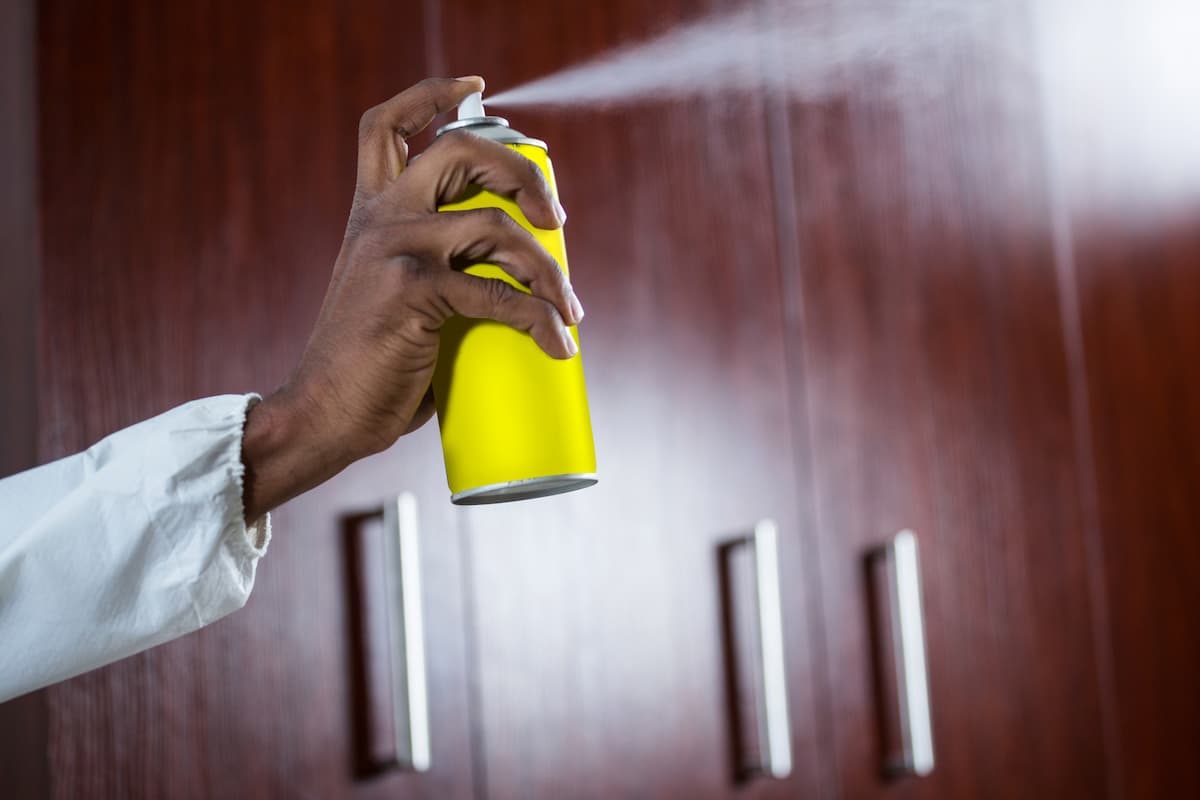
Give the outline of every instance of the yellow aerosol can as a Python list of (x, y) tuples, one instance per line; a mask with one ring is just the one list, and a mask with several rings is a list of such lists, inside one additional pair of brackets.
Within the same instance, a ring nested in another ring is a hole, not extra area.
[[(468, 505), (513, 501), (563, 493), (593, 485), (597, 482), (596, 461), (581, 353), (565, 361), (546, 356), (530, 335), (493, 321), (453, 317), (443, 328), (433, 386), (452, 503)], [(557, 197), (557, 190), (546, 144), (512, 129), (504, 118), (485, 115), (480, 95), (472, 95), (460, 106), (458, 120), (439, 129), (438, 135), (462, 129), (507, 145), (537, 164)], [(475, 187), (462, 200), (439, 207), (439, 212), (495, 207), (504, 210), (535, 237), (569, 276), (562, 229), (544, 230), (532, 226), (514, 201)], [(481, 263), (466, 268), (467, 274), (504, 281), (522, 291), (530, 291), (496, 265)], [(578, 345), (578, 331), (572, 326), (571, 333)]]

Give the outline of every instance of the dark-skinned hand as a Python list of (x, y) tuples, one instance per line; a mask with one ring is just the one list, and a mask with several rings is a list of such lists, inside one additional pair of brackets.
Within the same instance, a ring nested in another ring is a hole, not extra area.
[[(494, 320), (529, 333), (552, 358), (572, 358), (576, 348), (566, 326), (577, 324), (584, 314), (565, 276), (549, 253), (507, 214), (497, 208), (437, 213), (438, 206), (460, 199), (472, 184), (513, 199), (534, 227), (558, 228), (566, 217), (537, 166), (510, 148), (464, 131), (441, 135), (422, 155), (409, 161), (407, 140), (484, 85), (481, 78), (428, 79), (369, 110), (361, 117), (356, 189), (347, 228), (320, 313), (299, 365), (283, 386), (249, 411), (243, 441), (245, 518), (248, 522), (336, 474), (354, 461), (387, 448), (401, 436), (427, 422), (434, 410), (430, 386), (438, 352), (440, 327), (453, 315)], [(460, 267), (481, 260), (498, 265), (532, 292), (528, 295), (500, 281), (466, 275)]]

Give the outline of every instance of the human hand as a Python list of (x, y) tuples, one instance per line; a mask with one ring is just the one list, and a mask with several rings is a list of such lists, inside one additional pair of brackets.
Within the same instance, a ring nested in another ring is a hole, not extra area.
[[(381, 451), (429, 419), (434, 408), (430, 385), (437, 359), (440, 327), (453, 315), (496, 320), (529, 333), (548, 355), (567, 359), (576, 353), (567, 325), (580, 321), (583, 311), (561, 268), (535, 239), (502, 210), (490, 209), (437, 213), (438, 206), (459, 199), (471, 184), (513, 198), (532, 225), (545, 229), (559, 227), (566, 217), (537, 166), (508, 147), (462, 131), (440, 136), (423, 154), (409, 162), (406, 140), (484, 85), (481, 78), (459, 79), (428, 79), (366, 112), (360, 122), (357, 186), (343, 244), (317, 321), (300, 363), (285, 385), (249, 412), (243, 442), (245, 516), (250, 522), (286, 500), (326, 480), (357, 459)], [(532, 291), (528, 295), (502, 282), (464, 274), (461, 268), (480, 261), (495, 263)]]

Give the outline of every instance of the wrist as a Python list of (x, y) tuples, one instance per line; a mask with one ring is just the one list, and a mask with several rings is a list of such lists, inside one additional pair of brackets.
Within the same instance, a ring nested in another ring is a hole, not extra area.
[(306, 395), (292, 387), (283, 387), (248, 410), (242, 440), (242, 461), (245, 468), (243, 484), (243, 502), (246, 521), (251, 522), (287, 501), (331, 478), (356, 459), (344, 446), (344, 437), (337, 436), (329, 420), (324, 420)]

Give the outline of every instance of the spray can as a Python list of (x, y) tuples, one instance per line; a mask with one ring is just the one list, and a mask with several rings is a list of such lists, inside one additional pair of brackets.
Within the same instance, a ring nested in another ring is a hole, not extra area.
[[(433, 385), (451, 501), (461, 505), (497, 503), (561, 494), (597, 483), (595, 453), (580, 350), (570, 360), (557, 360), (545, 354), (530, 335), (493, 321), (453, 317), (443, 327)], [(546, 144), (512, 129), (504, 118), (485, 115), (481, 96), (476, 93), (460, 104), (458, 120), (438, 129), (438, 136), (460, 128), (509, 146), (538, 165), (555, 195), (557, 190)], [(438, 207), (441, 212), (493, 207), (504, 209), (552, 255), (564, 272), (569, 275), (562, 229), (542, 230), (531, 225), (515, 202), (475, 186), (464, 199)], [(530, 291), (496, 265), (481, 263), (466, 268), (467, 274), (504, 281), (522, 291)], [(579, 344), (578, 331), (572, 326), (571, 334)]]

